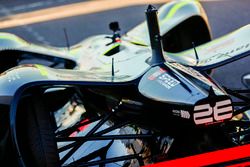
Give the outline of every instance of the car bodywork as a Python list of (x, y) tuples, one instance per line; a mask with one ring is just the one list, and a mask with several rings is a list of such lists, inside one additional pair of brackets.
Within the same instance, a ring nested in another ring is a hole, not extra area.
[[(228, 121), (249, 109), (246, 97), (242, 98), (239, 94), (243, 92), (224, 88), (210, 78), (208, 71), (249, 55), (250, 40), (246, 37), (250, 36), (250, 26), (248, 25), (222, 37), (209, 42), (211, 38), (210, 28), (202, 6), (196, 1), (175, 1), (162, 6), (159, 11), (159, 26), (156, 17), (156, 10), (151, 6), (146, 11), (147, 21), (139, 25), (120, 38), (115, 30), (113, 36), (107, 35), (100, 35), (89, 38), (70, 48), (57, 48), (29, 43), (12, 34), (1, 33), (1, 53), (0, 100), (4, 115), (8, 115), (10, 121), (3, 121), (6, 128), (1, 133), (3, 138), (9, 134), (17, 155), (19, 165), (24, 166), (38, 164), (40, 155), (35, 155), (31, 161), (29, 157), (35, 151), (25, 151), (24, 147), (29, 147), (22, 138), (28, 137), (28, 141), (32, 140), (32, 135), (28, 133), (30, 124), (21, 125), (23, 120), (30, 121), (30, 112), (35, 112), (37, 117), (45, 110), (57, 114), (58, 119), (62, 112), (66, 113), (65, 104), (71, 107), (76, 103), (75, 107), (84, 108), (77, 121), (60, 129), (57, 120), (55, 132), (49, 130), (52, 140), (55, 136), (60, 154), (52, 153), (55, 157), (51, 163), (56, 167), (59, 160), (60, 165), (87, 166), (122, 161), (123, 166), (125, 160), (138, 159), (139, 166), (167, 159), (166, 154), (171, 158), (176, 158), (211, 150), (211, 146), (217, 148), (224, 148), (245, 142), (247, 134), (244, 134), (238, 142), (234, 136), (228, 140), (228, 136), (224, 135), (225, 131), (237, 131), (238, 122), (244, 122), (243, 132), (247, 133), (249, 117), (244, 113), (244, 120)], [(143, 148), (145, 152), (134, 151), (133, 155), (127, 154), (128, 145), (135, 142)], [(167, 143), (163, 152), (157, 151), (157, 159), (152, 158), (155, 149), (163, 148), (163, 145), (153, 148), (151, 147), (158, 142), (163, 142)], [(101, 140), (93, 150), (90, 143), (79, 149), (86, 140), (92, 141)], [(231, 96), (239, 97), (244, 103), (235, 108)], [(150, 138), (152, 143), (148, 144), (150, 140), (145, 142), (134, 140), (133, 139), (145, 139)], [(75, 135), (76, 129), (81, 127), (85, 129)], [(150, 151), (151, 159), (147, 158), (146, 147)], [(51, 119), (42, 115), (41, 121)], [(200, 144), (206, 142), (204, 149), (200, 149)], [(62, 143), (75, 141), (76, 143), (66, 145)], [(132, 123), (133, 127), (121, 128)], [(30, 61), (44, 64), (28, 64)], [(35, 105), (29, 109), (25, 108), (30, 104)], [(199, 31), (194, 31), (193, 26), (198, 27)], [(116, 149), (109, 150), (113, 144)], [(38, 125), (45, 124), (37, 120)], [(121, 152), (116, 152), (117, 148), (121, 148)], [(146, 131), (138, 135), (138, 131)], [(74, 124), (78, 125), (72, 131)], [(117, 139), (123, 139), (117, 144)], [(94, 161), (97, 156), (102, 157)], [(78, 157), (85, 152), (83, 157)], [(174, 145), (170, 144), (174, 139)], [(146, 154), (143, 158), (140, 154)], [(194, 150), (188, 151), (189, 147)], [(210, 137), (205, 141), (206, 136)], [(106, 123), (108, 119), (111, 123)], [(3, 139), (3, 143), (8, 141)]]

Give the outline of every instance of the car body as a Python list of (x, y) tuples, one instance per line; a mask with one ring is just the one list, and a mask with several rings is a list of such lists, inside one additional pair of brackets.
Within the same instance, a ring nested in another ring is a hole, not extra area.
[[(119, 33), (119, 26), (115, 21), (109, 25), (114, 35), (98, 35), (84, 40), (76, 45), (66, 48), (59, 48), (34, 44), (28, 42), (12, 34), (1, 33), (1, 51), (0, 102), (2, 110), (2, 122), (3, 128), (1, 132), (2, 139), (2, 160), (11, 155), (17, 159), (17, 164), (21, 166), (89, 166), (109, 164), (110, 166), (121, 165), (141, 166), (153, 163), (235, 146), (245, 143), (249, 140), (249, 118), (247, 113), (249, 98), (241, 95), (249, 91), (232, 90), (224, 87), (214, 81), (210, 75), (213, 69), (249, 55), (250, 40), (247, 38), (250, 34), (250, 25), (245, 26), (223, 37), (211, 41), (210, 27), (205, 12), (198, 1), (173, 1), (162, 6), (157, 16), (157, 9), (150, 5), (146, 11), (147, 20), (122, 36)], [(242, 103), (237, 103), (231, 96), (239, 98)], [(6, 146), (9, 142), (13, 145), (13, 149)], [(11, 153), (4, 153), (7, 149)]]

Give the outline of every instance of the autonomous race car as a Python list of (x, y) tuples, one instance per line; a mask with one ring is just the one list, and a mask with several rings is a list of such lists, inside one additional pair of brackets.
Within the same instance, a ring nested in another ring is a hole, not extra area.
[[(28, 42), (13, 34), (7, 33), (0, 33), (0, 105), (1, 109), (0, 116), (0, 154), (1, 162), (14, 166), (99, 166), (144, 166), (156, 163), (223, 149), (228, 149), (248, 144), (250, 140), (250, 116), (248, 111), (250, 107), (249, 89), (239, 90), (224, 87), (213, 79), (212, 75), (213, 69), (250, 55), (250, 25), (245, 26), (218, 39), (212, 40), (210, 28), (206, 14), (199, 1), (173, 1), (162, 6), (158, 10), (150, 4), (145, 12), (146, 20), (125, 34), (120, 34), (120, 28), (118, 22), (111, 22), (109, 26), (113, 33), (112, 35), (99, 35), (88, 38), (75, 45), (64, 48), (40, 45)], [(238, 161), (247, 161), (249, 157), (243, 157)]]

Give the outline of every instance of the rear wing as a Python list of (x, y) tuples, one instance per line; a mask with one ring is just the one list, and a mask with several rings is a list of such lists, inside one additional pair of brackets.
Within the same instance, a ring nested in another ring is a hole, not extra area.
[(196, 57), (194, 49), (190, 49), (182, 52), (176, 53), (166, 53), (166, 57), (168, 57), (174, 61), (180, 63), (184, 65), (192, 66), (200, 70), (207, 70), (215, 68), (229, 63), (247, 56), (250, 55), (250, 24), (231, 32), (231, 33), (211, 41), (211, 42), (206, 43), (196, 47), (197, 55)]

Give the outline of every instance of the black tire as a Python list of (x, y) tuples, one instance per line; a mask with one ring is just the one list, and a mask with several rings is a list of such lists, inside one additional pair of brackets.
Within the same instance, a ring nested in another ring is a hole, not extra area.
[(18, 134), (20, 143), (19, 144), (24, 161), (26, 166), (47, 167), (55, 167), (59, 166), (59, 158), (56, 141), (51, 119), (50, 113), (46, 109), (41, 98), (32, 96), (32, 98), (27, 99), (23, 100), (20, 108), (22, 111), (18, 111), (20, 116), (18, 121), (20, 125), (19, 132)]

